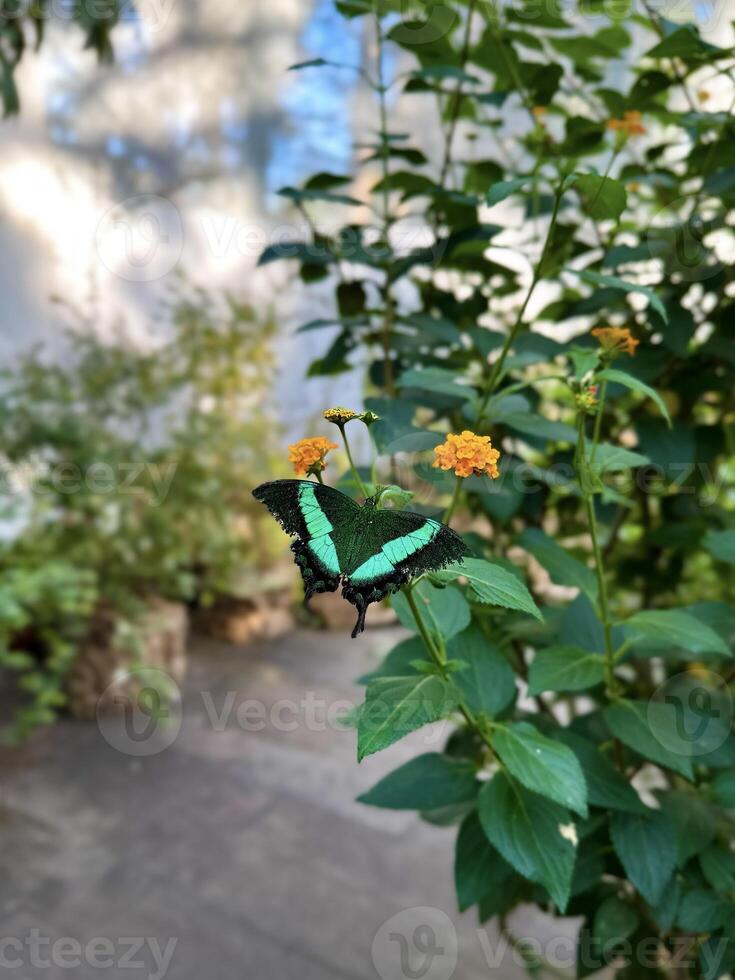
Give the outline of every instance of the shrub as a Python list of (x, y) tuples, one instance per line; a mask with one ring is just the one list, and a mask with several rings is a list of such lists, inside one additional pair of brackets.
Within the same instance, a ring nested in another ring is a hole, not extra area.
[[(14, 489), (22, 530), (1, 559), (10, 572), (11, 600), (20, 587), (25, 619), (33, 626), (40, 657), (32, 673), (58, 688), (75, 649), (71, 640), (80, 638), (94, 608), (73, 600), (76, 580), (94, 583), (95, 607), (132, 628), (147, 596), (156, 595), (190, 603), (205, 603), (236, 588), (238, 575), (267, 566), (276, 552), (275, 532), (246, 492), (252, 480), (278, 466), (269, 449), (272, 426), (264, 396), (272, 373), (269, 346), (273, 326), (236, 301), (196, 293), (177, 304), (167, 339), (146, 351), (123, 341), (105, 344), (89, 333), (71, 334), (69, 357), (52, 363), (36, 349), (3, 377), (0, 393), (1, 449), (6, 461), (7, 490)], [(15, 636), (14, 615), (10, 617), (7, 636)], [(56, 656), (57, 641), (64, 646), (64, 657)], [(57, 690), (53, 705), (63, 700)]]
[[(735, 372), (732, 270), (734, 116), (710, 109), (708, 94), (721, 85), (729, 105), (732, 50), (706, 42), (695, 25), (670, 23), (651, 11), (614, 18), (609, 5), (591, 4), (572, 21), (562, 10), (525, 3), (508, 8), (470, 1), (436, 5), (341, 0), (336, 6), (377, 34), (377, 65), (359, 68), (373, 87), (380, 116), (379, 136), (367, 139), (359, 177), (321, 173), (281, 194), (310, 215), (314, 238), (267, 248), (260, 263), (295, 257), (306, 282), (333, 277), (334, 317), (310, 322), (301, 331), (336, 330), (330, 348), (308, 369), (311, 376), (343, 372), (355, 351), (369, 360), (367, 407), (381, 418), (371, 428), (379, 458), (365, 482), (400, 482), (422, 493), (427, 514), (442, 500), (474, 557), (405, 588), (393, 601), (402, 623), (416, 635), (400, 643), (368, 680), (365, 704), (358, 715), (358, 747), (378, 750), (427, 722), (449, 717), (457, 726), (442, 751), (423, 754), (384, 779), (361, 799), (372, 806), (417, 810), (432, 822), (458, 824), (455, 872), (460, 909), (476, 908), (481, 920), (505, 916), (522, 901), (581, 918), (578, 976), (602, 966), (601, 954), (627, 942), (629, 955), (620, 975), (722, 976), (735, 966), (733, 831), (735, 740), (732, 731), (735, 531), (732, 463)], [(502, 452), (498, 476), (452, 477), (420, 456), (463, 430), (489, 435)], [(399, 91), (441, 138), (438, 158), (389, 122)], [(319, 213), (361, 205), (362, 224), (348, 219), (337, 233), (321, 232)], [(318, 58), (298, 69), (343, 72), (346, 68)], [(656, 956), (647, 965), (637, 953), (652, 938)], [(399, 58), (394, 77), (387, 78), (387, 45)], [(356, 194), (378, 168), (368, 198)]]

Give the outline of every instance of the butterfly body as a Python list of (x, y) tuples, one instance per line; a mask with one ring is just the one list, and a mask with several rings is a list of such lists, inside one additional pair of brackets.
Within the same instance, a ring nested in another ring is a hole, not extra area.
[(306, 602), (314, 593), (334, 591), (342, 585), (342, 596), (357, 607), (358, 619), (352, 637), (364, 629), (365, 615), (368, 605), (399, 589), (418, 574), (438, 569), (463, 557), (467, 552), (466, 546), (455, 532), (438, 522), (411, 512), (386, 510), (377, 507), (377, 498), (370, 498), (362, 505), (332, 488), (304, 480), (279, 480), (263, 484), (253, 491), (254, 496), (265, 504), (287, 532), (296, 538), (292, 547), (304, 581)]

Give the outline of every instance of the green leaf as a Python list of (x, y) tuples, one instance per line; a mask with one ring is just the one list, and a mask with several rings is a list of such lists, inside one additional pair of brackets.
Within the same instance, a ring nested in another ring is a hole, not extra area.
[(614, 848), (631, 882), (646, 900), (654, 906), (658, 903), (674, 872), (677, 839), (674, 822), (668, 814), (662, 811), (651, 811), (648, 817), (618, 812), (612, 814), (610, 821), (610, 832)]
[(724, 530), (722, 531), (709, 531), (705, 536), (702, 543), (705, 549), (716, 559), (730, 564), (735, 564), (735, 530)]
[(438, 368), (427, 368), (423, 369), (410, 369), (402, 373), (397, 383), (400, 389), (413, 388), (465, 400), (469, 400), (475, 397), (477, 391), (468, 384), (461, 384), (457, 382), (458, 373)]
[(558, 730), (555, 734), (558, 739), (572, 749), (581, 764), (587, 786), (589, 804), (596, 807), (640, 814), (648, 812), (648, 808), (643, 804), (635, 790), (619, 772), (608, 758), (591, 742), (566, 728)]
[(516, 697), (515, 675), (508, 661), (499, 649), (489, 642), (477, 625), (471, 625), (468, 629), (454, 637), (447, 645), (447, 656), (453, 660), (463, 661), (469, 666), (456, 674), (453, 679), (456, 686), (460, 689), (464, 701), (474, 712), (483, 712), (493, 718), (501, 713)]
[(595, 686), (604, 680), (604, 660), (602, 656), (573, 646), (552, 646), (538, 651), (530, 667), (528, 694), (534, 695), (547, 691), (558, 691), (562, 692), (583, 690)]
[(728, 56), (728, 51), (710, 44), (702, 39), (692, 25), (685, 25), (669, 34), (653, 47), (645, 53), (644, 57), (651, 58), (680, 58), (686, 61), (705, 61)]
[(566, 746), (543, 735), (531, 724), (526, 721), (497, 727), (493, 732), (492, 743), (501, 760), (513, 776), (528, 789), (578, 813), (582, 816), (587, 816), (587, 789), (582, 769), (573, 751)]
[(544, 885), (563, 914), (569, 898), (576, 854), (574, 826), (568, 812), (562, 807), (527, 790), (500, 771), (482, 787), (478, 799), (479, 818), (487, 837), (509, 864), (513, 866), (523, 877)]
[(612, 895), (603, 901), (595, 913), (593, 931), (594, 937), (602, 950), (607, 946), (609, 950), (613, 945), (627, 939), (637, 928), (639, 921), (639, 917), (635, 909), (630, 903)]
[(675, 648), (682, 649), (695, 654), (714, 652), (727, 657), (732, 656), (732, 652), (721, 636), (699, 619), (681, 610), (651, 610), (636, 613), (622, 624), (626, 637), (634, 640), (639, 636), (650, 637), (670, 644)]
[(605, 707), (603, 712), (605, 720), (613, 735), (642, 756), (678, 773), (692, 781), (691, 744), (680, 731), (676, 709), (673, 705), (656, 702), (634, 701), (621, 699)]
[(657, 312), (664, 322), (668, 324), (668, 315), (662, 302), (656, 294), (648, 287), (630, 283), (619, 277), (597, 273), (591, 270), (579, 270), (569, 269), (584, 281), (595, 286), (602, 286), (628, 293), (639, 293), (647, 298), (652, 308)]
[(711, 845), (701, 852), (698, 859), (703, 873), (708, 882), (715, 890), (724, 894), (735, 892), (735, 852), (717, 845)]
[(591, 463), (592, 470), (601, 475), (608, 472), (617, 472), (646, 465), (650, 462), (648, 457), (621, 447), (601, 442), (596, 448), (595, 456)]
[(712, 892), (703, 888), (695, 888), (683, 896), (677, 913), (677, 924), (680, 928), (689, 932), (712, 932), (722, 926), (729, 910), (729, 905), (718, 896)]
[(513, 870), (491, 845), (476, 813), (472, 813), (463, 822), (458, 833), (455, 852), (454, 875), (460, 913), (478, 903), (489, 894), (501, 889), (508, 878), (513, 874)]
[(285, 197), (297, 203), (301, 203), (305, 201), (317, 201), (354, 206), (362, 206), (362, 202), (355, 198), (350, 196), (333, 192), (326, 189), (317, 188), (313, 189), (301, 189), (290, 187), (283, 187), (277, 191), (277, 195)]
[[(472, 618), (469, 605), (460, 591), (453, 587), (437, 588), (424, 579), (412, 592), (432, 634), (441, 636), (447, 641), (468, 627)], [(399, 592), (392, 597), (391, 603), (401, 623), (408, 629), (416, 633), (417, 627), (413, 614), (403, 593)]]
[(442, 678), (435, 675), (417, 675), (404, 677), (379, 678), (372, 681), (367, 688), (366, 700), (359, 714), (358, 729), (358, 762), (398, 741), (409, 733), (447, 716), (457, 705), (457, 694), (455, 688)]
[(440, 574), (441, 578), (446, 581), (466, 578), (471, 598), (478, 602), (501, 606), (526, 612), (540, 620), (542, 616), (526, 586), (516, 576), (499, 565), (482, 559), (466, 558), (462, 562), (451, 565)]
[(366, 793), (358, 797), (358, 802), (382, 808), (402, 810), (431, 810), (471, 801), (476, 797), (478, 787), (474, 766), (465, 760), (457, 760), (439, 753), (427, 753), (412, 760), (392, 772)]
[(593, 603), (597, 601), (598, 591), (597, 579), (593, 571), (580, 561), (571, 555), (544, 532), (536, 528), (526, 528), (520, 536), (517, 543), (536, 558), (549, 574), (553, 582), (561, 585), (578, 588), (590, 598)]
[(653, 400), (668, 423), (671, 428), (672, 423), (669, 412), (663, 400), (657, 391), (635, 377), (625, 372), (616, 369), (608, 368), (598, 373), (597, 377), (604, 379), (623, 385), (628, 388), (643, 394), (647, 397)]
[(492, 185), (486, 195), (486, 203), (490, 206), (496, 205), (521, 190), (534, 180), (534, 176), (529, 176), (500, 181)]
[(724, 772), (716, 776), (712, 783), (711, 788), (712, 794), (715, 800), (721, 805), (730, 809), (735, 809), (735, 771)]
[(618, 219), (627, 205), (627, 193), (623, 184), (611, 178), (592, 174), (576, 176), (571, 184), (582, 193), (584, 210), (595, 220)]
[(691, 858), (697, 855), (711, 843), (717, 830), (718, 815), (715, 809), (704, 797), (688, 791), (674, 790), (659, 795), (661, 806), (673, 817), (677, 830), (677, 867), (683, 868)]

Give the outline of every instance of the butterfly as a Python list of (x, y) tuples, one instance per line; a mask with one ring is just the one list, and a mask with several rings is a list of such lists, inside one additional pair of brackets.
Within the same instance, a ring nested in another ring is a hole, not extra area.
[(287, 533), (296, 538), (291, 547), (305, 583), (305, 603), (316, 593), (336, 591), (342, 585), (342, 596), (357, 608), (358, 618), (351, 635), (355, 637), (364, 630), (366, 613), (369, 605), (398, 590), (418, 574), (439, 569), (462, 558), (469, 552), (461, 538), (452, 530), (439, 522), (411, 512), (382, 509), (378, 507), (378, 496), (367, 498), (363, 505), (333, 488), (306, 480), (279, 480), (261, 484), (253, 492), (254, 497), (265, 504)]

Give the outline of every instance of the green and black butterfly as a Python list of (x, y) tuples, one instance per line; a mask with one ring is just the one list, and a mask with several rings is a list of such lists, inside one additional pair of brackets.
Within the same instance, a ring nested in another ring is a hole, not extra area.
[(439, 569), (461, 558), (469, 552), (461, 538), (452, 530), (439, 522), (411, 512), (379, 509), (378, 496), (369, 498), (362, 505), (333, 488), (305, 480), (279, 480), (260, 485), (253, 492), (255, 498), (264, 503), (288, 533), (296, 538), (292, 545), (305, 585), (305, 602), (315, 593), (336, 591), (342, 583), (342, 596), (357, 607), (358, 615), (352, 638), (364, 630), (367, 606), (402, 588), (414, 576)]

